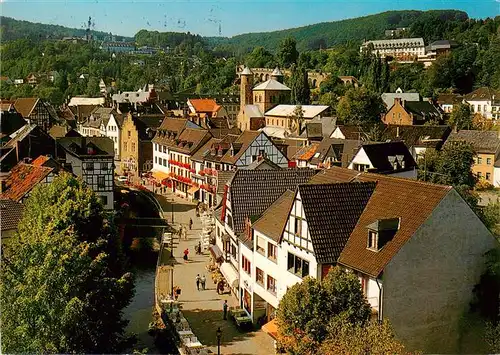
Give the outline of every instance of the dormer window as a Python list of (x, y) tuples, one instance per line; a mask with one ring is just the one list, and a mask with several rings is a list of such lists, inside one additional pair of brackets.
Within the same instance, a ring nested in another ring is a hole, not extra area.
[(378, 242), (378, 232), (371, 230), (369, 230), (368, 233), (368, 244), (367, 248), (369, 249), (373, 249), (378, 250), (377, 248)]
[(373, 223), (367, 226), (368, 231), (367, 242), (367, 249), (378, 252), (389, 242), (393, 239), (400, 227), (400, 217), (394, 218), (379, 219)]

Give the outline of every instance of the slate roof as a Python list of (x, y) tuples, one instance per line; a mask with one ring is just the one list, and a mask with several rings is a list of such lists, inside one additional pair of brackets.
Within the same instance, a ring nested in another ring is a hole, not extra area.
[[(98, 157), (114, 157), (114, 143), (110, 138), (106, 137), (66, 137), (57, 139), (57, 143), (66, 151), (71, 154), (81, 158)], [(89, 154), (87, 147), (93, 147), (93, 152)]]
[(404, 107), (407, 112), (413, 113), (413, 114), (417, 120), (441, 119), (441, 114), (438, 110), (434, 105), (427, 101), (407, 101), (404, 103)]
[(208, 130), (213, 137), (218, 138), (223, 138), (227, 136), (228, 135), (238, 136), (242, 133), (240, 129), (235, 127), (231, 128), (212, 128), (208, 129)]
[(382, 134), (382, 138), (381, 141), (403, 141), (407, 147), (412, 147), (419, 146), (430, 147), (439, 149), (444, 143), (450, 134), (452, 129), (447, 125), (434, 126), (416, 125), (388, 125)]
[(463, 98), (463, 97), (457, 94), (439, 94), (437, 99), (437, 103), (441, 105), (446, 104), (450, 105), (451, 104), (457, 104), (461, 102)]
[(33, 165), (20, 162), (13, 167), (6, 179), (6, 188), (4, 192), (0, 194), (0, 198), (9, 199), (16, 201), (19, 201), (30, 191), (48, 175), (54, 170), (53, 168)]
[[(377, 171), (379, 173), (390, 173), (400, 171), (404, 171), (413, 170), (417, 164), (406, 146), (403, 142), (386, 142), (382, 143), (376, 143), (364, 144), (361, 149), (363, 149), (368, 157), (371, 163)], [(398, 165), (398, 169), (395, 169), (388, 158), (392, 155), (394, 157), (398, 155), (402, 156), (405, 164), (404, 168)]]
[(336, 263), (354, 228), (365, 207), (373, 193), (375, 189), (376, 182), (348, 182), (346, 183), (337, 183), (313, 185), (309, 184), (299, 185), (298, 189), (304, 210), (307, 223), (316, 259), (318, 263)]
[(495, 101), (500, 99), (500, 91), (498, 91), (488, 87), (481, 87), (468, 94), (464, 96), (464, 99), (468, 101), (493, 101), (493, 97), (495, 97)]
[(308, 138), (315, 138), (328, 137), (332, 134), (336, 127), (336, 123), (337, 121), (336, 117), (317, 117), (306, 123), (306, 128), (301, 135)]
[(26, 120), (17, 112), (2, 112), (0, 115), (0, 134), (8, 136), (27, 124)]
[[(322, 171), (310, 179), (309, 184), (353, 181), (360, 182), (377, 182), (375, 190), (367, 203), (338, 260), (342, 264), (377, 278), (391, 260), (427, 219), (444, 197), (448, 194), (452, 187), (427, 183), (419, 181), (351, 170), (337, 167)], [(367, 249), (367, 243), (368, 233), (367, 226), (381, 219), (400, 218), (399, 229), (392, 239), (378, 253)]]
[[(343, 152), (345, 147), (349, 150), (349, 144), (345, 142), (339, 142), (339, 139), (334, 139), (326, 137), (325, 136), (319, 144), (314, 155), (310, 160), (310, 164), (318, 165), (324, 161), (328, 157), (332, 157), (334, 161), (342, 161)], [(346, 163), (349, 161), (346, 159)]]
[(242, 134), (233, 142), (232, 145), (239, 148), (237, 149), (232, 157), (230, 150), (225, 153), (221, 160), (224, 163), (231, 164), (235, 164), (248, 148), (261, 133), (261, 132), (257, 131), (253, 131), (247, 130), (242, 132)]
[(420, 101), (420, 94), (418, 93), (414, 93), (406, 92), (408, 93), (400, 92), (397, 92), (393, 93), (382, 93), (381, 97), (388, 110), (390, 108), (394, 105), (394, 99), (397, 98), (401, 98), (401, 100), (403, 100), (407, 102), (416, 101)]
[(460, 141), (464, 141), (472, 145), (473, 148), (476, 153), (486, 153), (495, 154), (500, 151), (500, 133), (497, 131), (464, 130), (459, 130), (461, 131), (451, 133), (447, 139), (446, 144), (450, 144), (447, 142)]
[(274, 79), (271, 79), (259, 84), (252, 89), (255, 90), (274, 90), (287, 91), (291, 91), (291, 89), (290, 88)]
[(303, 169), (263, 170), (237, 170), (230, 182), (231, 190), (230, 188), (234, 232), (237, 234), (243, 233), (245, 225), (245, 218), (250, 217), (258, 217), (277, 199), (287, 190), (294, 190), (298, 184), (306, 183), (311, 177), (317, 173), (317, 170), (303, 168)]
[(150, 115), (139, 115), (141, 116), (132, 115), (132, 119), (138, 131), (139, 135), (139, 140), (144, 141), (151, 141), (154, 137), (156, 132), (161, 125), (165, 117), (164, 115), (159, 115), (154, 114)]
[(262, 233), (266, 236), (278, 243), (280, 240), (286, 225), (290, 211), (294, 201), (295, 192), (287, 189), (281, 196), (266, 209), (258, 220), (252, 224), (252, 228)]
[(3, 231), (13, 230), (17, 229), (18, 224), (22, 217), (24, 207), (21, 203), (11, 200), (2, 198), (0, 201), (0, 230)]
[(210, 133), (205, 130), (189, 128), (185, 128), (181, 133), (178, 138), (179, 143), (178, 144), (174, 141), (167, 144), (171, 150), (182, 153), (190, 155), (200, 148), (202, 144), (203, 144), (210, 139)]
[(235, 172), (236, 171), (219, 171), (217, 175), (217, 194), (223, 194), (224, 190), (224, 187), (229, 180), (234, 176)]
[(100, 107), (101, 106), (95, 105), (79, 105), (77, 106), (68, 106), (68, 107), (73, 114), (77, 117), (78, 122), (80, 122), (86, 119), (91, 115), (93, 111)]
[(14, 106), (16, 110), (16, 111), (20, 113), (24, 118), (28, 118), (39, 100), (41, 99), (37, 98), (19, 98), (15, 101)]

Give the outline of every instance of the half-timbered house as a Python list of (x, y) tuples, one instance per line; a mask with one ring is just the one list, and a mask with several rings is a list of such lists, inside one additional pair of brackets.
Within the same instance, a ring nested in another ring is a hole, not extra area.
[(112, 210), (114, 206), (113, 187), (114, 189), (114, 148), (113, 141), (106, 137), (65, 137), (57, 140), (60, 146), (64, 149), (65, 157), (65, 163), (71, 165), (73, 174), (81, 178), (100, 197), (105, 209)]

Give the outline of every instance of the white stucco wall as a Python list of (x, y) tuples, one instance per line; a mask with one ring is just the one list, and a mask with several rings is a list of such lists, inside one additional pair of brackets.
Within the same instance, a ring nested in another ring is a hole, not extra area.
[(500, 167), (494, 167), (494, 186), (496, 187), (500, 187)]
[(120, 146), (121, 148), (120, 136), (121, 130), (116, 121), (113, 114), (111, 114), (109, 119), (108, 124), (106, 127), (105, 134), (108, 137), (112, 140), (114, 144), (115, 156), (115, 160), (120, 160)]
[(342, 133), (340, 129), (340, 128), (337, 127), (331, 134), (330, 137), (331, 138), (345, 139), (345, 137)]
[(369, 168), (373, 168), (373, 166), (364, 149), (362, 147), (353, 158), (351, 162), (348, 167), (350, 169), (354, 169), (354, 164), (360, 164), (369, 165)]
[[(237, 269), (239, 273), (239, 285), (240, 289), (246, 289), (250, 293), (251, 299), (251, 303), (250, 308), (251, 310), (250, 315), (253, 321), (255, 321), (252, 316), (253, 314), (253, 307), (254, 303), (253, 288), (254, 284), (253, 280), (255, 280), (255, 267), (253, 259), (253, 252), (243, 243), (239, 242), (239, 251), (240, 253), (238, 267)], [(243, 270), (242, 263), (242, 258), (244, 257), (249, 260), (251, 264), (250, 274)]]
[[(166, 148), (166, 152), (163, 152), (163, 146), (159, 144), (155, 143), (153, 143), (153, 169), (167, 174), (170, 173), (170, 167), (168, 161), (170, 159), (169, 154), (169, 150), (170, 149)], [(160, 164), (160, 158), (163, 163), (163, 159), (166, 159), (166, 166), (161, 163)]]
[[(281, 276), (283, 272), (280, 268), (278, 262), (280, 255), (282, 252), (278, 246), (277, 249), (277, 258), (275, 262), (267, 257), (268, 248), (267, 247), (269, 242), (276, 246), (278, 245), (266, 236), (257, 231), (254, 231), (254, 269), (258, 268), (264, 271), (264, 285), (262, 286), (255, 282), (255, 269), (253, 281), (254, 287), (254, 292), (256, 293), (275, 308), (278, 307), (279, 300), (277, 295), (279, 292), (281, 281)], [(277, 293), (275, 296), (267, 290), (267, 275), (269, 275), (277, 281)], [(257, 251), (256, 246), (257, 238), (262, 238), (265, 242), (266, 246), (264, 251), (264, 255)]]
[(444, 198), (412, 237), (391, 260), (385, 268), (383, 275), (384, 284), (382, 309), (383, 317), (389, 319), (398, 338), (411, 350), (417, 349), (427, 353), (457, 353), (459, 349), (458, 345), (461, 319), (469, 310), (469, 303), (472, 299), (472, 291), (485, 267), (483, 254), (498, 244), (494, 238), (456, 191), (452, 190)]

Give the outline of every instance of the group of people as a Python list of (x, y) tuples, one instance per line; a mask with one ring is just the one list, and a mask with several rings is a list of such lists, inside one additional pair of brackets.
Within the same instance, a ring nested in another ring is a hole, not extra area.
[(200, 289), (200, 285), (201, 285), (201, 289), (204, 290), (206, 289), (206, 279), (205, 275), (200, 276), (198, 273), (196, 277), (196, 284), (198, 292)]

